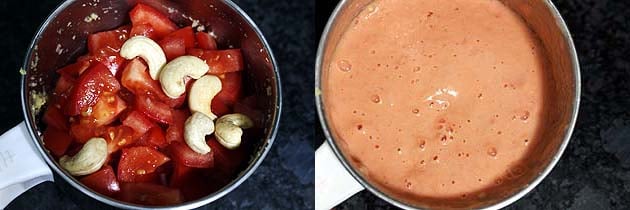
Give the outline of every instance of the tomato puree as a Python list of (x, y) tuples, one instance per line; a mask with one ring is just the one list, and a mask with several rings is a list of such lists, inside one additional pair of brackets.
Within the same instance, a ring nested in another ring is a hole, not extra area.
[(337, 143), (346, 157), (371, 184), (393, 197), (413, 203), (425, 199), (474, 199), (483, 197), (484, 191), (518, 176), (527, 168), (523, 166), (539, 137), (540, 129), (544, 127), (544, 101), (547, 83), (545, 55), (537, 37), (522, 18), (498, 0), (426, 0), (418, 1), (396, 0), (376, 0), (358, 14), (343, 35), (323, 73), (322, 89), (327, 119)]

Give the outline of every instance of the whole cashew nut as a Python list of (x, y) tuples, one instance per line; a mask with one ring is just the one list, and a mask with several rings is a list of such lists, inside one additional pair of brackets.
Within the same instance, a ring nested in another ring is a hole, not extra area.
[(222, 84), (220, 79), (216, 76), (212, 75), (205, 75), (193, 83), (193, 84), (189, 92), (189, 107), (192, 112), (199, 112), (203, 113), (211, 119), (213, 120), (218, 117), (212, 113), (211, 107), (211, 103), (214, 97), (220, 92), (222, 88)]
[(207, 73), (209, 69), (209, 67), (206, 62), (196, 57), (192, 56), (181, 56), (167, 63), (163, 68), (159, 76), (159, 78), (162, 88), (167, 96), (174, 99), (180, 97), (186, 90), (186, 85), (184, 82), (185, 77), (190, 77), (194, 79), (198, 79)]
[(92, 138), (85, 143), (82, 148), (75, 156), (71, 157), (66, 155), (60, 158), (59, 163), (62, 167), (72, 175), (77, 176), (87, 175), (93, 173), (97, 171), (102, 167), (106, 160), (108, 155), (107, 150), (107, 143), (105, 139), (96, 137)]
[(204, 114), (200, 112), (195, 112), (186, 120), (184, 130), (184, 137), (185, 141), (190, 148), (194, 151), (200, 154), (206, 154), (211, 152), (211, 148), (206, 144), (205, 136), (212, 134), (215, 130), (214, 123), (209, 117)]
[(242, 114), (237, 113), (225, 115), (219, 118), (216, 123), (216, 130), (215, 134), (217, 141), (225, 147), (229, 149), (234, 149), (240, 146), (241, 141), (241, 137), (243, 133), (242, 129), (245, 129), (253, 127), (253, 122), (250, 118)]
[(136, 36), (129, 39), (125, 42), (121, 48), (120, 53), (121, 56), (127, 59), (133, 59), (138, 56), (144, 59), (147, 64), (149, 68), (149, 72), (152, 79), (157, 80), (159, 75), (162, 68), (166, 63), (166, 57), (161, 47), (156, 42), (149, 38), (142, 36)]

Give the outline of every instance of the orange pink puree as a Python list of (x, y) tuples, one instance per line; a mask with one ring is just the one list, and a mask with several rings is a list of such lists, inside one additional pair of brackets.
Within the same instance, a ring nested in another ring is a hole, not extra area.
[(368, 6), (357, 16), (344, 34), (324, 72), (322, 88), (327, 119), (337, 143), (355, 168), (373, 185), (396, 198), (412, 202), (424, 198), (466, 198), (503, 182), (505, 175), (527, 157), (530, 145), (534, 144), (542, 123), (543, 101), (546, 83), (544, 54), (536, 35), (531, 31), (521, 17), (497, 0), (378, 0)]

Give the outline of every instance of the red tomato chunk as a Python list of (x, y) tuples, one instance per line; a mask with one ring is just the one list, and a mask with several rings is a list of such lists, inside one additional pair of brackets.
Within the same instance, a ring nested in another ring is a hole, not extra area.
[(148, 174), (155, 172), (156, 168), (169, 161), (170, 160), (167, 156), (156, 150), (150, 147), (138, 146), (139, 147), (134, 147), (123, 149), (118, 167), (118, 179), (123, 182), (127, 182), (146, 181), (143, 179)]
[(94, 173), (80, 179), (83, 184), (99, 193), (109, 196), (111, 196), (120, 191), (120, 186), (112, 167), (107, 165), (108, 166), (103, 166), (100, 170)]

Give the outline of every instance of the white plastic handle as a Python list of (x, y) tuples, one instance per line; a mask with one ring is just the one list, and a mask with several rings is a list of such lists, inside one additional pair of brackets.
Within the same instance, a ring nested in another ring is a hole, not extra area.
[(53, 176), (51, 170), (42, 158), (32, 141), (25, 123), (23, 122), (18, 125), (7, 132), (0, 136), (0, 209), (4, 209), (11, 201), (24, 192), (34, 186), (45, 181), (53, 181)]
[(316, 151), (315, 164), (315, 210), (321, 210), (330, 209), (357, 193), (363, 190), (364, 188), (361, 184), (357, 182), (353, 176), (346, 170), (327, 143), (323, 143)]

